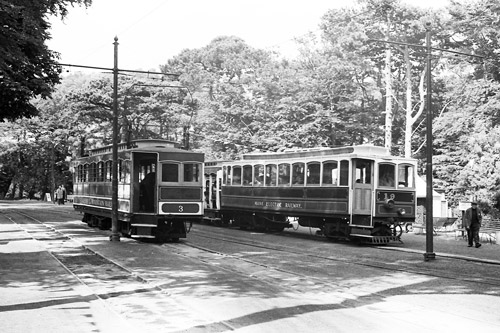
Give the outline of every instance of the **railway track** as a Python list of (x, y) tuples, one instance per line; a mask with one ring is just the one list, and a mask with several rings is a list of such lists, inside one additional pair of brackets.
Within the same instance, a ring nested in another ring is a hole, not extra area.
[[(192, 310), (183, 306), (181, 302), (170, 295), (167, 289), (150, 281), (151, 277), (142, 275), (113, 260), (102, 255), (81, 244), (76, 237), (70, 236), (74, 230), (59, 229), (29, 214), (11, 210), (7, 212), (0, 211), (10, 222), (17, 225), (32, 239), (42, 243), (47, 252), (76, 280), (88, 290), (87, 297), (101, 301), (106, 307), (140, 330), (145, 332), (162, 330), (171, 331), (179, 331), (184, 329), (185, 325), (173, 326), (181, 317), (195, 325), (199, 320), (193, 315)], [(218, 326), (225, 326), (223, 330), (234, 330), (230, 325), (220, 322)], [(62, 215), (62, 220), (67, 220), (67, 211), (56, 212)], [(87, 229), (96, 233), (105, 233), (92, 229)]]
[[(109, 232), (91, 228), (67, 215), (72, 211), (55, 209), (37, 215), (32, 211), (0, 210), (31, 237), (42, 243), (60, 264), (91, 291), (91, 295), (113, 309), (127, 321), (140, 326), (145, 331), (158, 331), (158, 326), (165, 331), (210, 331), (214, 332), (233, 330), (253, 324), (256, 319), (253, 315), (245, 316), (231, 316), (221, 319), (209, 311), (220, 313), (219, 305), (225, 294), (230, 300), (237, 292), (239, 297), (261, 295), (261, 301), (269, 300), (272, 310), (277, 306), (273, 303), (278, 299), (290, 297), (291, 302), (277, 315), (287, 319), (295, 311), (311, 311), (325, 309), (357, 309), (373, 303), (382, 304), (393, 295), (402, 295), (434, 292), (446, 294), (475, 290), (488, 295), (500, 295), (500, 281), (493, 266), (463, 261), (451, 258), (441, 258), (430, 265), (424, 262), (419, 254), (400, 252), (391, 252), (371, 246), (359, 246), (348, 243), (335, 243), (310, 235), (312, 239), (303, 236), (295, 237), (286, 233), (264, 234), (195, 224), (187, 239), (178, 243), (152, 244), (126, 239), (119, 245), (106, 241)], [(136, 253), (130, 259), (120, 254), (120, 260), (88, 250), (100, 241), (101, 247), (109, 248), (116, 245), (116, 251), (129, 247), (165, 256), (169, 259), (161, 261), (165, 270), (152, 263), (153, 270), (137, 269), (136, 261), (148, 258)], [(199, 298), (214, 299), (207, 309), (184, 301)], [(313, 298), (313, 305), (295, 307), (292, 300)], [(188, 329), (171, 327), (180, 318), (191, 323)], [(255, 306), (256, 314), (263, 305)], [(261, 312), (266, 319), (270, 312)], [(473, 275), (464, 274), (476, 270)], [(459, 262), (462, 268), (456, 267)]]
[[(316, 262), (323, 265), (328, 262), (372, 268), (387, 271), (408, 273), (465, 282), (480, 283), (492, 286), (500, 286), (500, 276), (498, 276), (498, 265), (481, 262), (468, 262), (472, 269), (456, 269), (456, 263), (465, 261), (459, 258), (441, 258), (438, 263), (431, 265), (422, 262), (421, 254), (409, 253), (403, 250), (395, 257), (385, 256), (382, 260), (377, 258), (378, 256), (367, 256), (353, 255), (344, 250), (341, 257), (325, 253), (331, 251), (332, 243), (323, 239), (319, 240), (313, 235), (298, 235), (302, 242), (307, 239), (315, 244), (315, 251), (307, 250), (308, 246), (303, 244), (299, 246), (287, 245), (280, 241), (274, 242), (254, 240), (247, 240), (248, 232), (238, 230), (234, 230), (234, 235), (220, 233), (221, 228), (215, 228), (215, 232), (209, 229), (213, 227), (199, 229), (197, 225), (196, 232), (192, 233), (186, 242), (188, 246), (199, 248), (207, 251), (217, 252), (216, 250), (204, 248), (196, 244), (192, 237), (196, 237), (251, 247), (258, 249), (278, 252), (293, 256), (302, 257), (296, 262)], [(382, 247), (368, 246), (362, 247), (360, 251), (376, 251), (387, 253), (388, 251)], [(275, 234), (275, 237), (287, 238), (294, 237), (289, 235)], [(320, 245), (325, 245), (323, 252), (318, 252), (318, 240)], [(347, 244), (340, 244), (356, 250), (361, 248)], [(399, 250), (391, 247), (391, 251)], [(240, 260), (248, 261), (247, 257)], [(274, 269), (283, 269), (278, 267)]]

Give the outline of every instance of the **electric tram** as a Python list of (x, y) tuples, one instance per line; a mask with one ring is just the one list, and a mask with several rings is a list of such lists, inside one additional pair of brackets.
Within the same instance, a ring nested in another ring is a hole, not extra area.
[[(141, 238), (153, 238), (159, 241), (176, 241), (187, 236), (188, 224), (202, 219), (204, 212), (202, 183), (204, 155), (176, 148), (176, 143), (165, 140), (137, 140), (118, 145), (118, 216), (120, 232), (126, 236)], [(83, 221), (90, 226), (106, 229), (111, 227), (112, 177), (112, 145), (90, 150), (88, 156), (77, 159), (73, 164), (74, 170), (74, 208), (84, 214)]]
[(315, 228), (326, 237), (346, 239), (378, 244), (399, 241), (402, 233), (402, 225), (415, 221), (417, 201), (415, 183), (417, 160), (390, 155), (386, 148), (368, 145), (346, 147), (306, 149), (269, 153), (254, 153), (243, 155), (240, 160), (206, 162), (204, 175), (205, 213), (205, 220), (224, 225), (234, 225), (243, 228), (250, 228), (279, 231), (292, 226), (290, 220), (296, 220), (300, 226)]

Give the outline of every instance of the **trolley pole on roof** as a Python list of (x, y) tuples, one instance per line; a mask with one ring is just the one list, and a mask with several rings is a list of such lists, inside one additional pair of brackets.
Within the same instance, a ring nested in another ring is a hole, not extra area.
[(112, 134), (113, 138), (112, 143), (112, 230), (110, 237), (110, 241), (120, 241), (120, 234), (118, 226), (118, 37), (114, 37), (114, 56), (113, 79), (113, 105)]
[(435, 259), (435, 254), (433, 251), (433, 193), (433, 167), (432, 163), (433, 151), (432, 123), (431, 94), (431, 85), (432, 81), (431, 74), (431, 29), (431, 25), (428, 21), (426, 24), (426, 35), (427, 57), (427, 106), (426, 104), (427, 111), (426, 115), (427, 117), (426, 121), (427, 125), (426, 132), (426, 205), (426, 251), (424, 255), (424, 260), (427, 261)]

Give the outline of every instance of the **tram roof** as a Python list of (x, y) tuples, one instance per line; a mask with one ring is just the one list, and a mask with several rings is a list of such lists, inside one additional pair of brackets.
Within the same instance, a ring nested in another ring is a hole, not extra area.
[(258, 153), (249, 153), (242, 156), (242, 160), (280, 159), (293, 158), (337, 156), (364, 157), (379, 157), (383, 158), (385, 157), (398, 158), (390, 155), (390, 151), (385, 147), (370, 145), (359, 145), (357, 146), (352, 146), (329, 148), (325, 147), (290, 150), (280, 152)]
[[(177, 143), (173, 141), (157, 139), (142, 139), (138, 140), (133, 140), (129, 143), (118, 143), (118, 151), (131, 150), (129, 149), (140, 150), (154, 150), (163, 149), (180, 151), (181, 149), (177, 148)], [(102, 154), (112, 153), (112, 145), (109, 145), (97, 148), (96, 148), (89, 151), (89, 156), (101, 155)]]

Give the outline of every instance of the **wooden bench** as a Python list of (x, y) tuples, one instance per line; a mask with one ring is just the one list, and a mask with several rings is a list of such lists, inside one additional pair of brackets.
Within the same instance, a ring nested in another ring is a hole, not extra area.
[(497, 242), (497, 235), (500, 235), (500, 219), (483, 219), (482, 225), (479, 232), (480, 239), (484, 239), (490, 242), (490, 243)]

